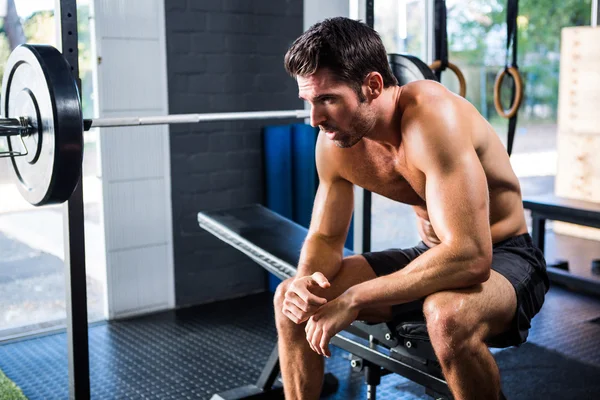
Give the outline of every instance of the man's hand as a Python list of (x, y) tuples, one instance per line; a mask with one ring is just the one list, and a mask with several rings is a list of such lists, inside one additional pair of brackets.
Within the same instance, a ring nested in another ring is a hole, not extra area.
[(316, 272), (309, 276), (306, 276), (295, 279), (292, 284), (288, 287), (283, 304), (283, 314), (298, 325), (306, 321), (322, 306), (328, 302), (325, 298), (319, 297), (314, 294), (319, 288), (326, 289), (330, 287), (330, 283), (322, 273)]
[(350, 325), (358, 316), (359, 311), (351, 305), (349, 296), (345, 293), (320, 308), (309, 320), (306, 326), (306, 334), (307, 340), (312, 349), (318, 354), (330, 357), (331, 354), (328, 347), (330, 339), (335, 335)]

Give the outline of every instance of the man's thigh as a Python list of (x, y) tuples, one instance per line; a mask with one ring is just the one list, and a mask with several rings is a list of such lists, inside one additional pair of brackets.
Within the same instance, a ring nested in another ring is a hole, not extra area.
[(329, 300), (335, 299), (351, 287), (366, 281), (376, 278), (377, 276), (366, 260), (362, 255), (355, 255), (344, 258), (339, 272), (330, 280), (331, 286), (327, 289), (316, 289), (322, 291), (316, 295), (321, 295)]
[(355, 255), (344, 258), (341, 268), (337, 275), (333, 277), (330, 288), (323, 292), (323, 296), (330, 300), (337, 297), (349, 288), (360, 283), (370, 280), (383, 275), (387, 275), (403, 268), (425, 251), (429, 249), (422, 243), (413, 248), (401, 249), (392, 249), (374, 252), (370, 252), (360, 255)]
[[(484, 341), (502, 334), (510, 329), (515, 313), (517, 305), (517, 299), (514, 288), (510, 282), (496, 271), (492, 270), (490, 277), (486, 282), (468, 288), (443, 291), (430, 295), (425, 299), (424, 306), (425, 315), (431, 317), (441, 312), (445, 318), (450, 317), (464, 328), (481, 337)], [(433, 320), (427, 323), (435, 323)]]
[(492, 347), (505, 347), (519, 345), (526, 340), (531, 320), (541, 309), (548, 286), (545, 263), (542, 252), (533, 245), (529, 234), (512, 237), (494, 245), (490, 279), (480, 285), (465, 289), (441, 292), (428, 297), (426, 302), (443, 304), (447, 302), (453, 310), (459, 309), (465, 325), (480, 328), (485, 341)]
[[(340, 270), (336, 276), (332, 279), (330, 288), (322, 291), (320, 295), (330, 300), (336, 298), (342, 294), (351, 287), (366, 281), (378, 278), (373, 269), (363, 255), (354, 255), (344, 259)], [(370, 322), (376, 323), (388, 321), (392, 319), (392, 306), (364, 309), (360, 311), (357, 319)]]
[(533, 317), (539, 312), (544, 302), (546, 293), (549, 287), (549, 282), (546, 270), (546, 263), (542, 252), (534, 246), (529, 234), (523, 234), (495, 244), (492, 263), (492, 270), (496, 271), (510, 283), (516, 295), (517, 302), (514, 317), (508, 330), (497, 336), (488, 339), (488, 345), (495, 347), (504, 347), (518, 345), (526, 341)]
[[(387, 275), (403, 268), (429, 248), (422, 243), (412, 248), (402, 249), (393, 249), (351, 256), (344, 259), (340, 271), (332, 280), (330, 288), (320, 294), (329, 300), (337, 297), (349, 288), (360, 283), (373, 279), (383, 275)], [(406, 305), (391, 306), (361, 310), (358, 319), (373, 322), (382, 322), (392, 320), (394, 315), (398, 314), (398, 308), (405, 308)]]

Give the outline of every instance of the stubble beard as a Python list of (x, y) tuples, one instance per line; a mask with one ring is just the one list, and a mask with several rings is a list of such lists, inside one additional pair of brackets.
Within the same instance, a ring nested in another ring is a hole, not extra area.
[(352, 130), (345, 132), (337, 132), (340, 138), (333, 141), (336, 146), (340, 148), (351, 148), (361, 141), (372, 128), (375, 124), (375, 114), (370, 110), (365, 109), (363, 112), (359, 109), (354, 115), (350, 124)]

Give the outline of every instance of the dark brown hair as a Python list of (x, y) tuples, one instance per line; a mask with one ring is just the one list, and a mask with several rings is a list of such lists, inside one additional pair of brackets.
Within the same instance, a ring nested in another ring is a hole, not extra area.
[(285, 68), (292, 77), (311, 75), (321, 68), (329, 69), (335, 75), (338, 80), (349, 84), (357, 93), (362, 102), (363, 96), (361, 90), (364, 78), (371, 72), (376, 71), (382, 75), (384, 87), (394, 86), (398, 83), (389, 65), (385, 48), (378, 33), (364, 23), (347, 18), (334, 17), (315, 24), (300, 36), (292, 45), (285, 56)]

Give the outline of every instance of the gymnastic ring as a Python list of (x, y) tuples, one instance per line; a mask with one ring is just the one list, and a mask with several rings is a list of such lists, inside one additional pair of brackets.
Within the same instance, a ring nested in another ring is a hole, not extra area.
[[(494, 103), (497, 113), (504, 118), (509, 119), (515, 116), (520, 106), (523, 96), (523, 82), (517, 67), (509, 67), (501, 70), (497, 75), (494, 87)], [(500, 94), (500, 89), (504, 78), (507, 73), (512, 77), (515, 83), (515, 97), (511, 107), (508, 111), (505, 111), (501, 103)]]
[[(454, 72), (459, 82), (459, 95), (465, 98), (466, 94), (466, 81), (462, 72), (458, 66), (448, 61), (447, 67)], [(442, 66), (441, 60), (436, 60), (428, 67), (433, 71), (438, 71)]]

